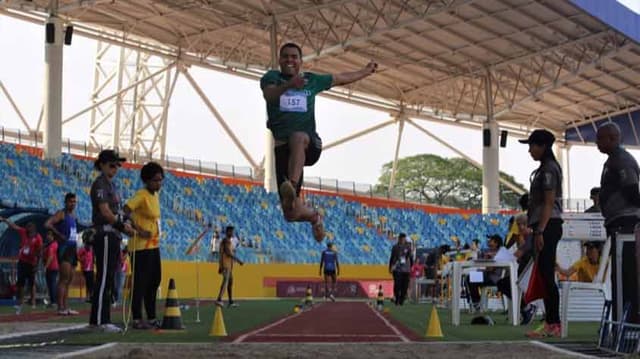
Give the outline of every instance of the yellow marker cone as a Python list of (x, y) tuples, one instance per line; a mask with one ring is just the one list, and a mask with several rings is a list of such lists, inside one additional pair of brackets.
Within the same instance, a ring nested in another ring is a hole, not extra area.
[(443, 337), (443, 335), (439, 318), (438, 313), (435, 306), (433, 305), (425, 337), (439, 338)]
[(162, 323), (160, 330), (163, 331), (169, 330), (174, 331), (180, 331), (185, 329), (182, 323), (181, 317), (181, 313), (178, 301), (178, 297), (174, 279), (171, 277), (169, 284), (169, 288), (166, 300), (165, 311)]
[(209, 334), (209, 336), (227, 336), (227, 334), (225, 326), (222, 312), (221, 307), (217, 306), (215, 312), (214, 317), (211, 328)]

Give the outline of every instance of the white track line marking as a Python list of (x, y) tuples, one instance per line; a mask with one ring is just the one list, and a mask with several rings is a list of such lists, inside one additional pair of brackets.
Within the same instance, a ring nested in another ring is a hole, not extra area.
[(555, 347), (555, 346), (539, 341), (530, 341), (531, 344), (538, 346), (551, 351), (555, 352), (559, 354), (567, 355), (572, 357), (583, 358), (596, 358), (596, 357), (583, 354)]
[(411, 341), (394, 326), (376, 310), (368, 306), (367, 306), (377, 317), (383, 321), (385, 325), (393, 331), (402, 341), (406, 343)]
[(117, 343), (107, 343), (102, 345), (94, 347), (84, 349), (58, 355), (54, 357), (56, 359), (71, 358), (88, 355), (99, 351), (109, 349), (117, 345)]
[(266, 337), (294, 337), (292, 336), (299, 337), (318, 337), (322, 338), (327, 337), (327, 338), (342, 337), (359, 337), (374, 338), (378, 337), (385, 338), (397, 338), (398, 336), (394, 334), (256, 334), (253, 336)]
[(24, 336), (36, 335), (47, 334), (53, 333), (62, 332), (86, 328), (89, 325), (85, 324), (77, 325), (72, 326), (55, 328), (49, 329), (40, 330), (25, 332), (14, 333), (10, 334), (0, 335), (0, 340), (10, 339), (14, 338), (18, 338)]
[[(240, 343), (247, 339), (246, 338), (250, 336), (255, 335), (269, 329), (281, 324), (291, 319), (309, 312), (310, 310), (305, 310), (296, 314), (290, 315), (268, 325), (244, 334), (232, 341), (232, 343)], [(316, 305), (310, 309), (312, 310), (323, 305), (321, 304)]]

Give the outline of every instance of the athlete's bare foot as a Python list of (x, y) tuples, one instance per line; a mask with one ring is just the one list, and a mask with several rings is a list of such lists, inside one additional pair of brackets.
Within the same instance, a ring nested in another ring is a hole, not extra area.
[(280, 185), (279, 190), (281, 197), (281, 205), (284, 212), (292, 211), (293, 209), (296, 196), (296, 192), (294, 187), (290, 181), (286, 180)]
[(325, 235), (323, 220), (322, 216), (318, 213), (316, 212), (314, 218), (311, 223), (312, 225), (312, 229), (315, 241), (316, 240), (319, 244), (324, 239)]

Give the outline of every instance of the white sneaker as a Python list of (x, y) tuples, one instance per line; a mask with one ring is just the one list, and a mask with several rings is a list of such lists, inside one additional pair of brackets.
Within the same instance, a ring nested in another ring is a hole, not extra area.
[(239, 304), (234, 302), (233, 303), (229, 303), (228, 307), (230, 307), (234, 308), (239, 307)]
[(222, 307), (224, 304), (222, 300), (217, 300), (215, 303), (215, 305)]
[(14, 305), (15, 313), (17, 315), (21, 314), (22, 310), (22, 306), (20, 305)]
[(79, 313), (80, 312), (71, 309), (67, 309), (66, 312), (67, 315), (78, 315)]
[(119, 327), (113, 324), (109, 323), (110, 324), (104, 324), (100, 326), (100, 328), (103, 332), (108, 333), (121, 333), (122, 331), (123, 330)]
[(333, 294), (330, 294), (329, 299), (333, 302), (337, 301), (336, 300)]

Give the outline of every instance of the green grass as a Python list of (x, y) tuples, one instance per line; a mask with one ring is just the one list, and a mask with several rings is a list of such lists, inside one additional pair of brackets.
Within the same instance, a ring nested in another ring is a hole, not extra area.
[[(119, 334), (110, 334), (98, 332), (90, 332), (71, 335), (65, 338), (65, 342), (69, 344), (100, 344), (110, 342), (209, 342), (220, 340), (220, 338), (208, 336), (214, 316), (215, 305), (210, 302), (202, 304), (200, 308), (200, 323), (196, 323), (196, 309), (190, 301), (190, 308), (186, 310), (181, 310), (182, 320), (187, 329), (182, 332), (174, 332), (158, 333), (150, 331), (130, 330), (125, 335)], [(245, 332), (278, 319), (292, 312), (294, 307), (299, 301), (289, 300), (249, 301), (238, 301), (240, 307), (236, 308), (222, 309), (226, 330), (229, 335)], [(55, 317), (47, 322), (66, 323), (88, 323), (87, 314), (73, 317)], [(117, 324), (122, 324), (122, 311), (119, 309), (112, 311), (112, 321)], [(0, 307), (0, 314), (13, 314), (13, 307)], [(25, 306), (24, 313), (32, 313), (43, 312), (44, 309), (31, 310), (30, 306)], [(71, 306), (76, 310), (89, 309), (89, 305), (79, 304)], [(162, 319), (164, 308), (164, 301), (158, 305), (158, 314)]]
[[(497, 323), (493, 326), (469, 324), (474, 316), (462, 310), (460, 325), (456, 327), (451, 324), (451, 311), (446, 309), (438, 309), (439, 317), (444, 338), (434, 340), (455, 341), (518, 340), (527, 340), (524, 334), (542, 323), (537, 319), (529, 326), (512, 326), (507, 320), (507, 315), (497, 312), (488, 315)], [(390, 315), (416, 333), (421, 337), (425, 335), (432, 306), (410, 304), (398, 307), (390, 306)], [(569, 336), (565, 339), (547, 339), (551, 341), (577, 341), (592, 342), (596, 341), (599, 323), (591, 322), (584, 323), (578, 322), (571, 322), (569, 326)]]

